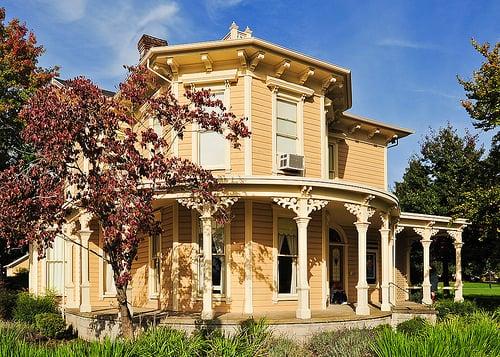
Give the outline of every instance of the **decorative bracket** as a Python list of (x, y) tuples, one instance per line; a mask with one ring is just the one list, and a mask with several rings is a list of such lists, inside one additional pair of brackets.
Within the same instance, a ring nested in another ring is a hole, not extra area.
[(453, 238), (455, 244), (456, 243), (462, 243), (462, 229), (457, 229), (459, 230), (448, 230), (446, 231), (449, 236)]
[(201, 56), (201, 61), (204, 63), (207, 74), (209, 72), (212, 72), (213, 66), (213, 61), (209, 55), (207, 54), (209, 53), (202, 53)]
[(177, 63), (174, 59), (173, 57), (168, 57), (166, 60), (167, 65), (169, 66), (171, 71), (173, 75), (177, 76), (179, 71), (179, 67)]
[(380, 216), (382, 223), (381, 229), (390, 229), (389, 226), (390, 221), (389, 216), (390, 215), (386, 212), (382, 212), (381, 211)]
[(331, 84), (335, 83), (338, 80), (332, 75), (323, 80), (322, 85), (322, 89), (321, 89), (323, 93), (326, 93)]
[(282, 61), (277, 65), (276, 65), (274, 69), (276, 77), (279, 78), (283, 75), (284, 72), (290, 68), (291, 62), (290, 60), (286, 59), (285, 59)]
[(82, 213), (79, 218), (80, 226), (80, 231), (90, 231), (90, 229), (89, 224), (92, 218), (92, 216), (90, 213), (84, 212), (86, 213)]
[(416, 233), (420, 236), (422, 237), (422, 241), (430, 241), (432, 237), (432, 236), (436, 235), (439, 231), (440, 230), (432, 227), (436, 223), (432, 221), (424, 228), (413, 228)]
[(303, 218), (308, 217), (313, 211), (320, 210), (328, 204), (328, 201), (326, 200), (315, 199), (311, 198), (311, 193), (312, 187), (303, 186), (301, 192), (300, 197), (274, 197), (273, 201), (279, 205), (284, 208), (293, 210), (298, 218)]
[(256, 67), (257, 67), (261, 60), (265, 59), (264, 58), (265, 53), (263, 51), (259, 51), (256, 55), (254, 55), (250, 63), (250, 67), (249, 65), (251, 71), (254, 71)]
[(311, 67), (309, 67), (300, 74), (299, 79), (299, 84), (302, 85), (307, 81), (309, 77), (313, 76), (315, 72), (315, 68)]
[(361, 125), (358, 124), (353, 126), (349, 129), (349, 134), (353, 134), (356, 131), (361, 129)]
[(244, 49), (241, 49), (237, 50), (237, 55), (239, 59), (241, 68), (244, 69), (246, 69), (248, 64), (248, 59), (246, 55), (246, 53)]
[(375, 136), (375, 135), (380, 134), (380, 128), (379, 130), (378, 128), (374, 130), (368, 134), (368, 138), (371, 139)]
[(218, 202), (214, 203), (209, 203), (205, 201), (198, 197), (179, 198), (177, 201), (180, 204), (189, 209), (195, 209), (199, 212), (202, 217), (210, 217), (221, 208), (227, 208), (231, 206), (238, 201), (238, 197), (233, 197), (223, 196), (218, 199)]

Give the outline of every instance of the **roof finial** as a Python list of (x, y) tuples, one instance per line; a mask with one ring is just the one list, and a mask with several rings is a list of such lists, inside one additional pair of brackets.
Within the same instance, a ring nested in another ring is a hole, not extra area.
[(248, 25), (247, 27), (246, 25), (246, 28), (244, 32), (249, 36), (247, 37), (251, 37), (252, 36), (252, 32), (253, 32)]
[(230, 29), (230, 34), (229, 38), (232, 39), (237, 39), (238, 37), (238, 30), (239, 28), (237, 24), (233, 21), (229, 29)]
[(234, 29), (238, 30), (239, 28), (239, 26), (234, 22), (236, 21), (232, 21), (232, 22), (229, 29), (231, 30)]

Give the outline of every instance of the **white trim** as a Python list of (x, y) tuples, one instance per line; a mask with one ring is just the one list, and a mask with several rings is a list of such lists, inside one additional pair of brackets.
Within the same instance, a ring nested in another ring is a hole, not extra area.
[(244, 313), (249, 314), (253, 314), (253, 245), (252, 241), (253, 229), (253, 202), (250, 200), (245, 200), (245, 254), (245, 262), (244, 299)]
[(384, 184), (385, 189), (388, 190), (388, 153), (387, 146), (384, 146)]
[(325, 106), (325, 99), (324, 95), (319, 96), (320, 112), (320, 139), (321, 151), (320, 155), (321, 165), (320, 164), (321, 172), (321, 176), (324, 180), (329, 178), (328, 171), (328, 133), (326, 121), (326, 114), (324, 106)]
[[(251, 132), (252, 124), (252, 77), (250, 74), (246, 73), (243, 78), (244, 82), (244, 115), (247, 119), (246, 125)], [(251, 136), (244, 139), (244, 153), (245, 171), (245, 175), (249, 176), (252, 175), (253, 170), (252, 166), (252, 140)]]
[(232, 263), (231, 258), (231, 226), (230, 222), (226, 222), (224, 226), (224, 239), (225, 243), (224, 260), (224, 265), (225, 265), (224, 269), (226, 273), (224, 284), (221, 285), (225, 288), (222, 294), (217, 294), (222, 296), (220, 298), (225, 298), (225, 302), (229, 305), (232, 301), (232, 286), (231, 282), (232, 274), (231, 267)]
[(321, 216), (322, 224), (321, 223), (322, 231), (322, 253), (321, 268), (322, 294), (321, 309), (323, 310), (327, 309), (329, 292), (328, 285), (328, 263), (327, 259), (328, 253), (328, 240), (327, 227), (328, 229), (326, 214), (327, 210), (324, 208), (321, 212)]
[(179, 76), (179, 80), (184, 83), (184, 86), (199, 85), (203, 85), (212, 83), (229, 81), (232, 82), (237, 82), (237, 69), (229, 69), (227, 70), (223, 70), (208, 72), (199, 72), (195, 73), (183, 74)]
[(202, 294), (199, 290), (199, 277), (198, 272), (200, 249), (198, 241), (199, 221), (199, 216), (197, 212), (193, 209), (191, 212), (191, 233), (192, 237), (191, 242), (191, 259), (192, 283), (192, 292), (191, 296), (193, 301), (195, 301), (198, 299), (202, 299)]
[[(98, 286), (99, 294), (99, 300), (103, 300), (106, 298), (116, 298), (116, 288), (108, 291), (105, 283), (107, 280), (107, 269), (111, 269), (110, 264), (105, 262), (103, 258), (105, 255), (104, 248), (103, 250), (104, 241), (102, 233), (102, 230), (99, 230), (99, 243), (98, 252), (102, 256), (98, 257), (99, 263), (99, 288)], [(108, 264), (107, 268), (104, 264)], [(114, 278), (113, 280), (113, 286), (114, 284)]]
[[(278, 218), (288, 218), (293, 219), (295, 216), (293, 212), (287, 209), (277, 206), (279, 207), (273, 205), (272, 209), (273, 211), (273, 247), (272, 251), (273, 261), (273, 297), (272, 299), (273, 303), (277, 303), (279, 301), (288, 301), (293, 300), (298, 301), (298, 293), (283, 294), (278, 293), (278, 248), (279, 241), (278, 234)], [(298, 270), (296, 274), (296, 284), (298, 284)], [(296, 267), (297, 271), (298, 269), (296, 265)], [(298, 251), (297, 256), (298, 258)]]
[(6, 269), (10, 268), (27, 259), (29, 259), (29, 253), (28, 253), (6, 265), (3, 267)]
[[(162, 286), (161, 272), (162, 270), (161, 266), (162, 260), (162, 237), (161, 233), (156, 237), (152, 236), (148, 236), (148, 291), (150, 300), (158, 300), (160, 297)], [(160, 266), (158, 273), (160, 282), (158, 287), (158, 291), (154, 292), (153, 288), (154, 286), (154, 269), (152, 266), (153, 261), (152, 250), (152, 239), (159, 239), (159, 243), (158, 250)], [(161, 224), (162, 217), (161, 210), (156, 212), (155, 213), (155, 221), (159, 221)]]
[(271, 109), (272, 119), (271, 123), (272, 139), (272, 175), (276, 175), (277, 173), (277, 168), (276, 147), (276, 134), (277, 128), (276, 130), (277, 123), (276, 125), (277, 111), (277, 88), (273, 88), (271, 92)]
[(266, 85), (269, 87), (276, 87), (289, 92), (300, 95), (306, 95), (304, 96), (309, 97), (314, 94), (314, 90), (304, 86), (289, 82), (273, 77), (268, 75), (266, 78)]

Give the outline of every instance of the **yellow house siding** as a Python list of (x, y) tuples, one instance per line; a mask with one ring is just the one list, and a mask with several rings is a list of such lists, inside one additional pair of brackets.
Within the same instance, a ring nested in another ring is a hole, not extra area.
[(89, 248), (90, 250), (88, 254), (89, 260), (89, 271), (90, 293), (90, 302), (91, 306), (100, 305), (104, 304), (109, 305), (109, 302), (104, 302), (100, 299), (99, 292), (99, 282), (101, 278), (99, 272), (100, 258), (95, 254), (91, 251), (100, 252), (99, 243), (99, 226), (93, 221), (90, 225), (90, 229), (93, 231), (90, 237), (89, 242)]
[(162, 217), (161, 226), (162, 230), (161, 247), (162, 252), (161, 271), (161, 300), (160, 307), (166, 309), (171, 309), (173, 300), (172, 293), (173, 295), (171, 273), (172, 275), (172, 255), (173, 233), (173, 210), (172, 206), (170, 206), (162, 209)]
[(264, 82), (254, 78), (252, 81), (252, 105), (251, 109), (252, 115), (252, 162), (254, 175), (272, 175), (272, 99), (271, 92)]
[(322, 216), (321, 212), (315, 212), (312, 216), (312, 218), (308, 226), (308, 278), (310, 289), (310, 309), (321, 309), (322, 295), (322, 270), (321, 266), (322, 260)]
[(253, 238), (252, 255), (253, 261), (253, 300), (254, 312), (262, 312), (269, 311), (273, 298), (273, 290), (275, 285), (273, 281), (273, 222), (272, 205), (267, 203), (253, 202), (253, 228), (252, 226)]
[(321, 156), (320, 119), (320, 111), (319, 98), (314, 96), (304, 102), (304, 111), (303, 115), (304, 121), (304, 145), (305, 167), (306, 168), (305, 175), (307, 177), (321, 178)]
[(341, 179), (359, 183), (383, 189), (385, 189), (384, 158), (384, 148), (376, 145), (352, 140), (340, 140), (338, 143), (338, 177)]
[[(239, 118), (244, 116), (244, 81), (243, 77), (239, 77), (237, 82), (230, 87), (230, 106), (229, 110)], [(244, 139), (240, 140), (241, 148), (233, 148), (231, 144), (230, 153), (231, 173), (236, 175), (240, 175), (244, 174), (245, 167), (244, 166)]]
[(233, 217), (230, 223), (231, 231), (230, 243), (231, 251), (231, 255), (228, 263), (231, 269), (231, 312), (243, 312), (244, 300), (244, 284), (245, 274), (244, 265), (245, 225), (244, 227), (245, 219), (244, 201), (236, 203), (231, 210)]

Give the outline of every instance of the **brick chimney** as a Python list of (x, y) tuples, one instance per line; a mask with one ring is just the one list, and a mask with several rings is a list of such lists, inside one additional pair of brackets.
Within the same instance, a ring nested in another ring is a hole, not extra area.
[(142, 59), (146, 54), (149, 49), (155, 47), (166, 46), (169, 44), (166, 40), (155, 37), (145, 34), (143, 34), (139, 40), (137, 46), (139, 53), (139, 60), (143, 60)]

